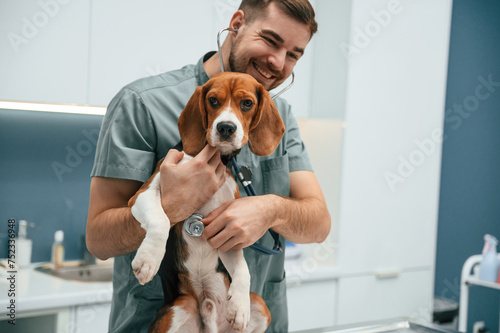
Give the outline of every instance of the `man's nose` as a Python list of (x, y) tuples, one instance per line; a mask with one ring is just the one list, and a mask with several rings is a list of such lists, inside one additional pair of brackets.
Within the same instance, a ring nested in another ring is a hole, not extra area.
[(268, 62), (272, 70), (282, 71), (284, 67), (285, 64), (287, 51), (283, 48), (279, 48), (281, 49), (274, 50), (274, 51), (268, 58)]

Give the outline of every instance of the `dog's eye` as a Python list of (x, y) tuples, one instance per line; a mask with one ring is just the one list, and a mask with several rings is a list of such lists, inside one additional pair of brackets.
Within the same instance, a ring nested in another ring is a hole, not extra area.
[(254, 104), (253, 101), (249, 100), (243, 100), (242, 102), (241, 100), (241, 105), (240, 105), (242, 110), (244, 111), (248, 111), (252, 108)]
[(218, 107), (219, 105), (219, 101), (214, 97), (210, 97), (209, 99), (208, 97), (209, 104), (214, 108)]

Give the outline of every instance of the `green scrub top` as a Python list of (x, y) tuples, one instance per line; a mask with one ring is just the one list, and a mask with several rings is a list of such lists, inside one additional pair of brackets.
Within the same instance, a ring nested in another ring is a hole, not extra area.
[[(152, 174), (158, 161), (180, 141), (177, 125), (177, 119), (196, 87), (207, 82), (209, 78), (204, 70), (203, 62), (215, 53), (210, 52), (195, 65), (189, 65), (177, 70), (138, 80), (124, 87), (111, 101), (104, 118), (97, 146), (95, 161), (91, 176), (96, 176), (134, 180), (145, 182)], [(286, 197), (290, 195), (289, 173), (298, 170), (312, 170), (306, 149), (300, 137), (298, 125), (286, 100), (279, 98), (275, 102), (286, 127), (286, 131), (276, 151), (269, 156), (259, 157), (252, 154), (246, 145), (237, 157), (238, 164), (250, 167), (253, 172), (252, 182), (258, 194), (278, 194)], [(109, 327), (109, 332), (147, 332), (150, 323), (158, 310), (163, 304), (163, 293), (159, 275), (155, 276), (152, 281), (143, 286), (139, 284), (130, 267), (136, 252), (114, 258), (113, 295)], [(272, 320), (267, 332), (288, 332), (288, 323), (284, 261), (284, 254), (268, 256), (258, 254), (247, 247), (244, 251), (251, 275), (251, 291), (262, 296), (271, 312)], [(257, 242), (271, 248), (274, 243), (271, 234), (267, 233)], [(240, 194), (245, 197), (245, 192), (240, 183)], [(284, 246), (286, 242), (282, 236), (281, 241)]]

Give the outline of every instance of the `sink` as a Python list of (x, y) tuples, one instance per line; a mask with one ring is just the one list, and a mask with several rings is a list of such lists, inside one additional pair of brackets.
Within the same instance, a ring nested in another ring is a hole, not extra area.
[(112, 281), (113, 269), (113, 264), (95, 264), (93, 265), (89, 265), (69, 267), (64, 267), (57, 269), (53, 269), (50, 265), (46, 265), (36, 268), (37, 271), (51, 275), (62, 279), (69, 280), (89, 282), (108, 282)]

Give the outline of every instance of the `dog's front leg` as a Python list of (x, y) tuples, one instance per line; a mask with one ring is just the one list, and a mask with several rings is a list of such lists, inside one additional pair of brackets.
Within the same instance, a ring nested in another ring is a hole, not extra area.
[(158, 172), (153, 177), (147, 188), (140, 190), (133, 199), (135, 200), (131, 206), (131, 212), (135, 219), (141, 223), (141, 227), (146, 231), (146, 235), (138, 250), (132, 263), (132, 267), (135, 275), (142, 285), (152, 280), (159, 268), (162, 260), (164, 256), (170, 227), (170, 222), (161, 205), (160, 180), (160, 173)]
[(219, 252), (219, 257), (232, 278), (232, 282), (228, 291), (228, 310), (226, 318), (234, 329), (241, 332), (246, 328), (250, 319), (250, 314), (251, 310), (250, 305), (250, 276), (249, 269), (243, 254), (243, 250), (230, 250), (226, 252)]

